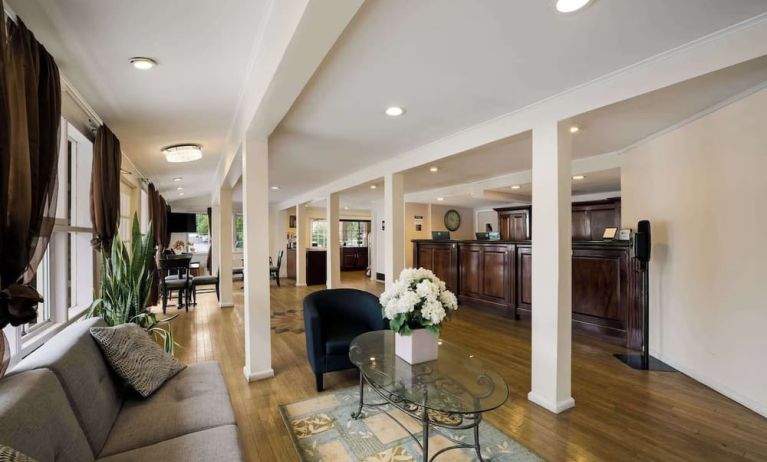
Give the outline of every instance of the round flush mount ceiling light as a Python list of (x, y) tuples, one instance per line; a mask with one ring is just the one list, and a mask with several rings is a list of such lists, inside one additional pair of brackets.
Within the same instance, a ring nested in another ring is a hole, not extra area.
[(180, 196), (184, 196), (184, 193), (183, 192), (179, 192), (178, 195)]
[(202, 158), (202, 153), (201, 146), (196, 144), (180, 144), (166, 147), (162, 149), (162, 152), (165, 156), (167, 161), (173, 163), (177, 163), (194, 161)]
[(134, 68), (141, 70), (148, 70), (156, 66), (157, 62), (153, 59), (145, 57), (134, 57), (130, 59), (130, 61)]
[(592, 0), (556, 0), (556, 8), (558, 12), (563, 13), (572, 13), (577, 11), (581, 9), (590, 4)]
[(521, 188), (521, 186), (519, 185), (512, 185), (511, 188), (513, 190), (517, 190)]
[(578, 180), (582, 180), (586, 178), (584, 175), (576, 175), (572, 177), (572, 179), (578, 181)]
[(179, 191), (181, 191), (185, 188), (179, 186), (180, 187), (175, 188)]
[(393, 117), (395, 117), (403, 115), (405, 111), (402, 107), (396, 106), (390, 106), (392, 107), (388, 107), (385, 111), (386, 115)]

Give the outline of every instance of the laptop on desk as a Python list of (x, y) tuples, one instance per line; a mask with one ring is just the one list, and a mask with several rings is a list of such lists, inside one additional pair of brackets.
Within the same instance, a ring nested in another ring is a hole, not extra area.
[(432, 231), (432, 239), (435, 240), (449, 240), (450, 238), (450, 233), (447, 231)]

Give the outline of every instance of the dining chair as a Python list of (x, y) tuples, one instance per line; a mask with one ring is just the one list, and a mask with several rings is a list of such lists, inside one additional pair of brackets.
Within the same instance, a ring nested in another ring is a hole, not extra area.
[(270, 272), (270, 277), (275, 279), (278, 287), (280, 287), (280, 272), (282, 260), (284, 252), (283, 250), (280, 250), (277, 255), (277, 263), (275, 266), (271, 257), (269, 258)]
[(160, 288), (162, 296), (162, 304), (163, 314), (166, 311), (169, 295), (172, 299), (172, 291), (177, 290), (178, 292), (177, 305), (179, 309), (183, 307), (188, 311), (191, 296), (192, 280), (190, 276), (190, 270), (191, 256), (184, 255), (172, 256), (164, 256), (158, 261), (158, 265), (160, 278)]

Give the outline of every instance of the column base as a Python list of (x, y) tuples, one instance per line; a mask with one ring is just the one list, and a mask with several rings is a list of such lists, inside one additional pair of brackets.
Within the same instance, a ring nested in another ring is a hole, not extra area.
[(528, 400), (544, 408), (553, 413), (558, 414), (575, 406), (575, 402), (572, 397), (556, 402), (550, 401), (531, 391), (528, 394)]
[(272, 368), (260, 371), (252, 372), (248, 370), (247, 365), (243, 369), (244, 376), (248, 382), (252, 382), (265, 379), (274, 377), (274, 372)]
[(298, 282), (294, 285), (297, 287), (305, 287), (308, 285), (305, 283), (298, 283)]
[(217, 304), (219, 308), (233, 308), (234, 306), (234, 304), (229, 302), (218, 302)]

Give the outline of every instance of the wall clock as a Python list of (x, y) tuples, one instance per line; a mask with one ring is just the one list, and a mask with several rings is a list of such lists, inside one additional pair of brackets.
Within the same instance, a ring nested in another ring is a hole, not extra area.
[(444, 217), (444, 223), (447, 230), (453, 232), (457, 230), (460, 226), (461, 222), (461, 218), (459, 213), (456, 210), (452, 209), (447, 211)]

